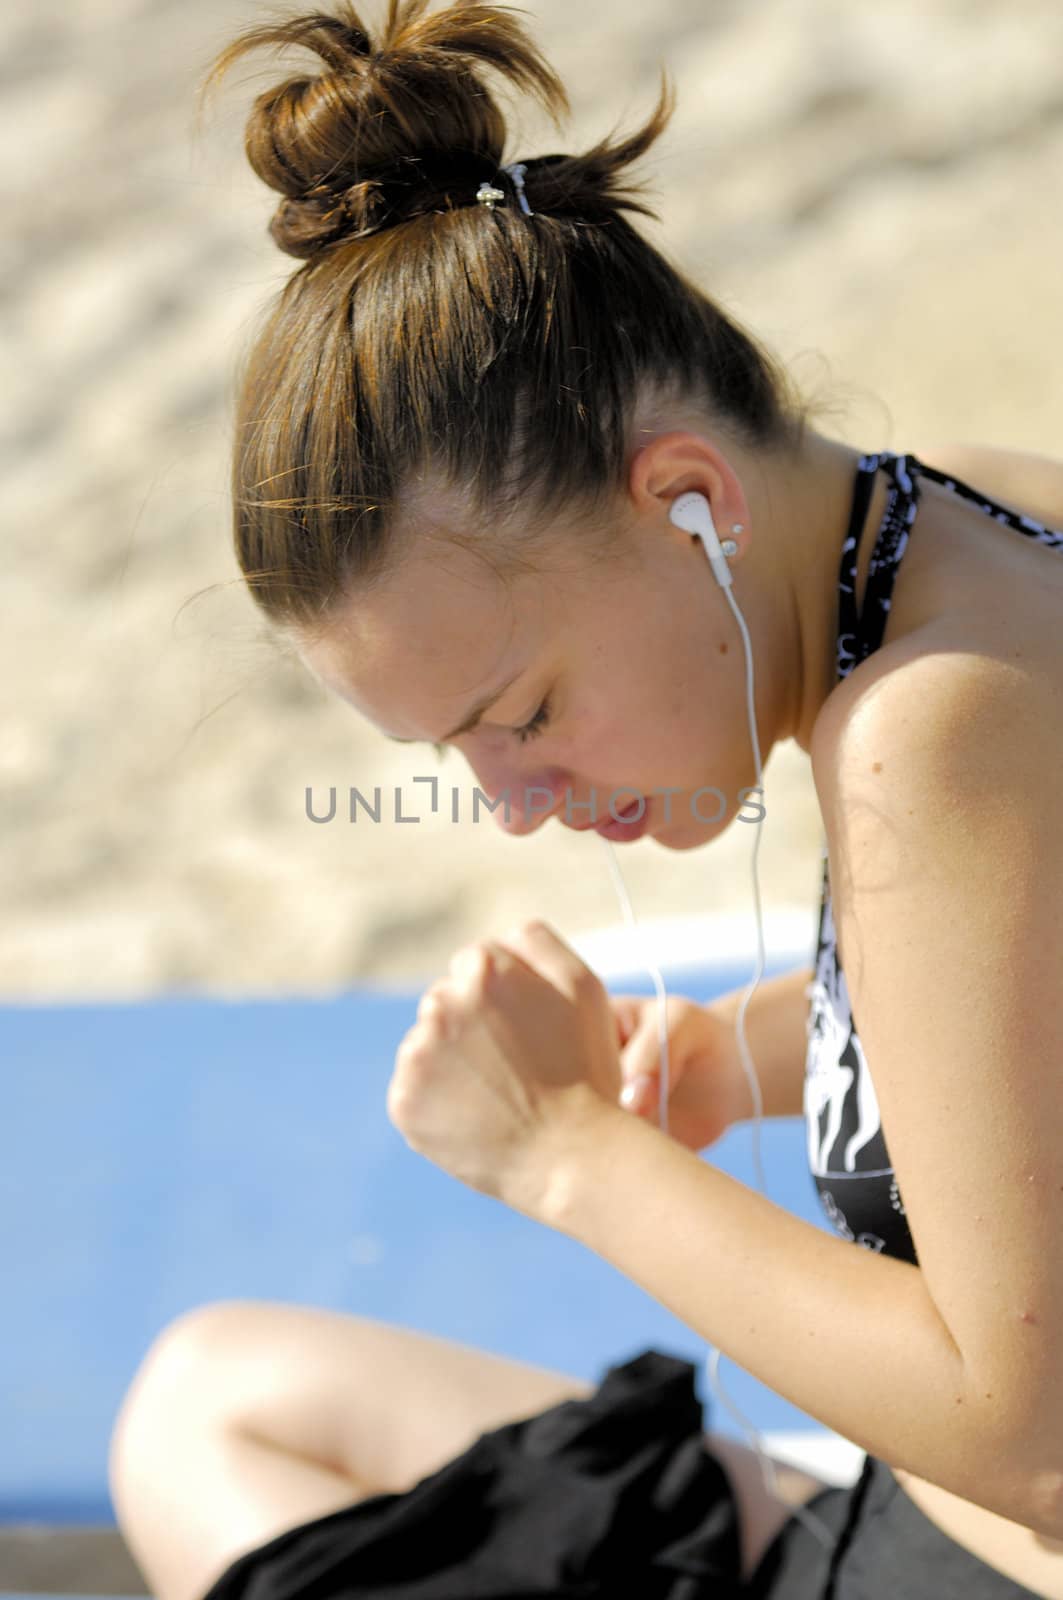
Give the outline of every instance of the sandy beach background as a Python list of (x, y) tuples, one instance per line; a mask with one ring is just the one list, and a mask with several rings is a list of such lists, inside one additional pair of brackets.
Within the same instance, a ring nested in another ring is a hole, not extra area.
[[(161, 992), (326, 993), (357, 982), (418, 982), (439, 975), (457, 945), (539, 914), (570, 936), (620, 920), (603, 849), (552, 824), (524, 840), (506, 838), (493, 822), (312, 826), (304, 814), (305, 787), (405, 787), (419, 774), (470, 787), (461, 758), (398, 751), (322, 691), (274, 644), (236, 579), (227, 508), (230, 383), (236, 353), (294, 264), (267, 239), (273, 199), (245, 165), (241, 131), (252, 95), (281, 72), (266, 53), (236, 74), (196, 135), (193, 92), (215, 49), (265, 9), (245, 0), (37, 0), (6, 15), (0, 130), (8, 197), (0, 255), (7, 354), (2, 443), (6, 609), (0, 644), (3, 687), (0, 991), (6, 1000), (139, 997)], [(956, 438), (1060, 453), (1063, 416), (1060, 267), (1063, 256), (1063, 11), (1055, 0), (888, 0), (542, 1), (527, 8), (575, 103), (569, 149), (642, 119), (653, 102), (662, 63), (675, 75), (680, 105), (670, 130), (644, 168), (664, 219), (649, 234), (792, 363), (802, 385), (828, 407), (819, 425), (860, 448), (913, 448)], [(647, 841), (618, 851), (639, 916), (750, 914), (750, 828), (736, 824), (711, 850), (674, 856)], [(806, 758), (792, 744), (771, 756), (760, 868), (765, 911), (812, 916), (821, 826)], [(562, 145), (525, 111), (508, 159)]]

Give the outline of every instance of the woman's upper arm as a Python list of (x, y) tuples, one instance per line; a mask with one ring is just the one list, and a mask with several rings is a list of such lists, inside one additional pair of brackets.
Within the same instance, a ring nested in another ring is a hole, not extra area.
[(1048, 1476), (1063, 1458), (1063, 837), (1056, 821), (1063, 768), (1063, 728), (1050, 688), (1036, 683), (1016, 664), (957, 652), (913, 653), (865, 694), (821, 757), (817, 779), (829, 841), (833, 908), (852, 1012), (880, 1108), (882, 1125), (928, 1291), (963, 1357), (999, 1449), (1014, 1453), (1016, 1470)]

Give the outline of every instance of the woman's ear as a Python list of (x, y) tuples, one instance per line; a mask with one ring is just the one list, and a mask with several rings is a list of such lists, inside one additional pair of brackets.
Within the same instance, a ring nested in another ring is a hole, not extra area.
[(660, 518), (664, 524), (671, 526), (668, 514), (673, 503), (682, 493), (695, 492), (704, 496), (709, 503), (713, 519), (721, 538), (734, 537), (732, 530), (738, 524), (745, 532), (750, 525), (749, 507), (738, 475), (730, 460), (703, 434), (690, 430), (673, 430), (661, 434), (642, 445), (633, 457), (629, 474), (629, 491), (637, 511)]

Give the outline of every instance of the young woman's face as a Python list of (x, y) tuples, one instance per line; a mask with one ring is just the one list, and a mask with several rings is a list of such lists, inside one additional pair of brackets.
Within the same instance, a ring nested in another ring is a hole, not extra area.
[[(500, 827), (513, 834), (529, 834), (553, 816), (562, 825), (583, 830), (645, 802), (644, 820), (624, 830), (626, 838), (651, 837), (667, 848), (691, 849), (719, 835), (741, 810), (751, 820), (756, 806), (741, 792), (757, 784), (747, 721), (744, 655), (734, 622), (700, 548), (665, 519), (637, 522), (618, 534), (620, 559), (589, 560), (570, 549), (531, 573), (502, 581), (488, 564), (460, 547), (432, 537), (418, 542), (386, 581), (338, 610), (327, 635), (298, 645), (312, 672), (387, 735), (401, 740), (453, 746), (467, 759), (474, 780), (460, 814), (471, 815), (476, 784), (491, 802), (509, 795), (509, 821), (503, 804), (493, 813)], [(491, 701), (476, 727), (462, 727), (484, 701)]]

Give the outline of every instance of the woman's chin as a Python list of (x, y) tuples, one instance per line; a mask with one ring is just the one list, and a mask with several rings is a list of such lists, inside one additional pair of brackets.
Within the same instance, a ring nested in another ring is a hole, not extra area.
[(718, 836), (720, 830), (709, 825), (688, 821), (684, 823), (676, 821), (659, 825), (645, 836), (662, 848), (674, 851), (690, 851), (706, 845)]

